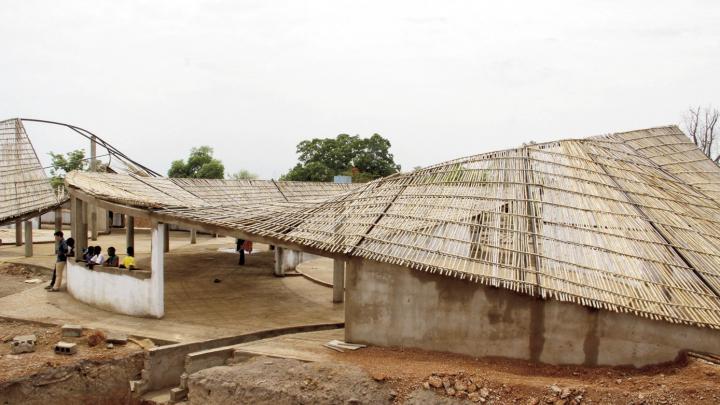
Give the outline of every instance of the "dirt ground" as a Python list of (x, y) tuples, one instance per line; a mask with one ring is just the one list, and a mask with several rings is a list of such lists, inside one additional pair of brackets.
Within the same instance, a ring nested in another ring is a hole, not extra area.
[[(0, 404), (63, 403), (128, 403), (130, 397), (128, 381), (137, 378), (143, 365), (143, 350), (135, 344), (116, 345), (109, 350), (104, 342), (91, 348), (87, 344), (90, 332), (85, 331), (81, 337), (61, 337), (61, 328), (23, 321), (0, 319)], [(36, 334), (37, 344), (35, 353), (11, 354), (10, 343), (15, 335)], [(55, 354), (53, 350), (55, 344), (60, 340), (78, 344), (78, 354), (68, 356)]]
[[(434, 391), (447, 397), (468, 398), (468, 394), (479, 403), (558, 404), (697, 404), (720, 403), (720, 365), (693, 358), (689, 358), (672, 364), (643, 369), (596, 367), (538, 365), (522, 361), (489, 358), (477, 359), (467, 356), (410, 349), (370, 347), (364, 349), (335, 354), (336, 360), (359, 366), (376, 380), (385, 381), (398, 393), (396, 403), (402, 403), (417, 397), (418, 389)], [(432, 387), (433, 382), (440, 387)]]
[(11, 295), (37, 285), (33, 284), (25, 283), (25, 280), (37, 279), (41, 279), (43, 283), (48, 284), (52, 276), (52, 271), (48, 269), (41, 267), (23, 264), (19, 264), (0, 262), (0, 297)]

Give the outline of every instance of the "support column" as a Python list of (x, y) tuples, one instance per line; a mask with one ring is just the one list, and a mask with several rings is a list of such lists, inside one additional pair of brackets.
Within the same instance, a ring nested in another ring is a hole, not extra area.
[(25, 238), (24, 243), (25, 257), (33, 257), (33, 251), (32, 228), (32, 219), (31, 219), (24, 222), (24, 228)]
[(135, 245), (135, 236), (134, 221), (134, 217), (132, 216), (126, 215), (125, 219), (126, 225), (126, 248), (131, 246), (134, 247)]
[(170, 234), (169, 225), (167, 224), (163, 224), (164, 228), (164, 231), (163, 236), (164, 234), (163, 246), (164, 252), (169, 252), (169, 248), (170, 242), (169, 238)]
[(22, 233), (22, 222), (18, 220), (18, 221), (15, 222), (15, 242), (16, 246), (21, 246), (23, 242)]
[(192, 244), (196, 244), (197, 242), (196, 229), (192, 228), (190, 231), (190, 243)]
[(75, 249), (76, 255), (76, 259), (82, 259), (82, 251), (88, 247), (88, 235), (87, 212), (88, 204), (79, 199), (76, 199), (76, 206), (75, 210), (76, 216), (73, 220), (76, 224), (75, 228), (77, 236), (75, 237), (76, 245)]
[[(97, 229), (97, 210), (95, 205), (90, 205), (86, 203), (85, 205), (89, 207), (90, 213), (90, 223), (91, 239), (96, 242), (98, 234)], [(90, 143), (90, 171), (95, 172), (97, 171), (97, 146), (96, 137), (92, 135)]]
[(275, 259), (274, 268), (274, 275), (280, 277), (281, 277), (285, 276), (285, 272), (283, 268), (283, 253), (284, 249), (281, 247), (277, 246), (274, 252)]
[(62, 208), (58, 208), (54, 211), (55, 221), (55, 231), (62, 231), (63, 221), (62, 212), (63, 214)]
[(344, 301), (345, 270), (345, 261), (338, 259), (334, 259), (333, 276), (333, 303), (340, 303)]
[(92, 241), (97, 241), (98, 236), (97, 223), (97, 209), (95, 205), (85, 204), (86, 205), (87, 205), (90, 211), (90, 223), (91, 237)]
[(152, 243), (151, 252), (150, 306), (149, 311), (152, 316), (159, 318), (164, 317), (164, 267), (165, 235), (167, 228), (167, 224), (157, 223), (153, 223), (152, 227), (151, 242)]

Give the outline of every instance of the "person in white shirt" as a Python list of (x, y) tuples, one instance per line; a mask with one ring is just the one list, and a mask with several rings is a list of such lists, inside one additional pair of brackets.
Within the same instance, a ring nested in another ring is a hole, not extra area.
[(95, 265), (102, 265), (104, 261), (104, 257), (102, 253), (102, 249), (101, 246), (95, 246), (94, 249), (94, 254), (91, 258), (89, 262), (87, 264), (89, 268), (91, 268)]

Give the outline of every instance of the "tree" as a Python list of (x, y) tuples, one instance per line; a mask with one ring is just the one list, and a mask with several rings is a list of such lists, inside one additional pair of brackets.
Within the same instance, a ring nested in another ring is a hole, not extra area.
[(53, 188), (64, 187), (64, 179), (66, 174), (74, 170), (84, 170), (86, 166), (85, 153), (81, 148), (67, 153), (65, 155), (49, 152), (51, 159), (51, 167), (50, 171), (51, 175), (51, 183)]
[(259, 178), (256, 174), (244, 169), (242, 169), (237, 172), (230, 175), (229, 174), (229, 179), (236, 180), (253, 180)]
[(208, 146), (201, 146), (192, 149), (186, 163), (182, 159), (173, 161), (168, 172), (168, 177), (195, 178), (224, 179), (224, 165), (217, 159), (213, 158), (213, 149)]
[(704, 154), (711, 159), (717, 164), (720, 160), (720, 145), (718, 145), (718, 133), (715, 132), (720, 116), (720, 110), (711, 106), (703, 108), (699, 107), (689, 109), (684, 118), (685, 127), (687, 134)]
[(352, 176), (354, 182), (363, 182), (390, 175), (400, 171), (400, 166), (395, 163), (393, 155), (389, 151), (391, 143), (377, 133), (368, 138), (361, 138), (357, 135), (340, 134), (335, 138), (317, 138), (300, 142), (297, 147), (299, 163), (280, 179), (286, 180), (305, 181), (332, 181), (334, 175), (347, 175)]

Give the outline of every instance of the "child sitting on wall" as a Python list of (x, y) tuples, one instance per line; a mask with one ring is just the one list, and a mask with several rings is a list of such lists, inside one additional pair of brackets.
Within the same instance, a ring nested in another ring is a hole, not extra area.
[(104, 257), (102, 253), (102, 249), (101, 246), (96, 246), (92, 249), (94, 254), (87, 263), (87, 267), (91, 269), (92, 269), (94, 265), (102, 265), (104, 262)]
[(121, 268), (125, 268), (129, 270), (133, 270), (135, 269), (134, 248), (131, 246), (127, 248), (127, 255), (123, 260), (119, 267)]
[(118, 267), (119, 262), (119, 258), (116, 254), (116, 249), (113, 247), (109, 247), (107, 251), (108, 255), (107, 259), (104, 261), (103, 266), (106, 267)]

